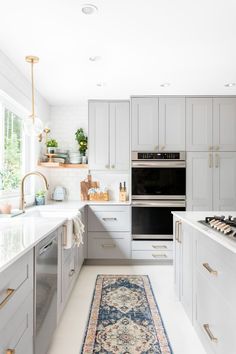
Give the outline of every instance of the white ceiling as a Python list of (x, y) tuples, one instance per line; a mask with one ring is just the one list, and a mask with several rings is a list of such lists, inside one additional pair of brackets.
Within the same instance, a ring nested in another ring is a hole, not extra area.
[[(40, 56), (40, 62), (36, 67), (36, 85), (41, 94), (52, 104), (75, 104), (87, 98), (127, 98), (131, 95), (154, 94), (236, 94), (236, 87), (225, 88), (223, 84), (236, 81), (236, 19), (236, 0), (65, 0), (0, 0), (1, 7), (0, 34), (0, 48), (25, 75), (29, 77), (29, 66), (24, 61), (25, 55), (31, 54)], [(90, 2), (98, 6), (98, 14), (87, 16), (81, 12), (81, 4)], [(89, 62), (88, 57), (99, 55), (102, 59), (97, 62)], [(164, 88), (159, 85), (164, 82), (170, 82), (172, 86)], [(105, 86), (97, 87), (98, 82), (106, 82)]]

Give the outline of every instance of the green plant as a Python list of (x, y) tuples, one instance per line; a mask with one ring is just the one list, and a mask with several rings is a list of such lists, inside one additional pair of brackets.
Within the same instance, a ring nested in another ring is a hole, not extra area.
[(38, 197), (42, 198), (45, 197), (46, 193), (46, 191), (42, 190), (38, 190), (40, 191), (36, 192), (35, 196)]
[(76, 132), (75, 134), (75, 138), (78, 143), (79, 146), (79, 150), (81, 154), (85, 155), (87, 148), (88, 139), (84, 132), (83, 128), (79, 128)]
[(58, 147), (58, 142), (54, 139), (50, 139), (46, 142), (46, 146), (49, 147), (56, 147), (54, 148)]

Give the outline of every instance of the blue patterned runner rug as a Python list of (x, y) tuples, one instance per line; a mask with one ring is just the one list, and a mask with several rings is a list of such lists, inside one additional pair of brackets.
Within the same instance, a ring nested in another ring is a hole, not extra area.
[(86, 333), (81, 354), (87, 354), (95, 353), (104, 354), (171, 354), (172, 352), (159, 310), (154, 297), (148, 275), (98, 275), (97, 279)]

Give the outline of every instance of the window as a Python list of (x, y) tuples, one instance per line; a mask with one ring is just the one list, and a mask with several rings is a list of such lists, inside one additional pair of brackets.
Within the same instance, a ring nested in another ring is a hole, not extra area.
[(29, 151), (27, 152), (26, 146), (30, 151), (30, 139), (25, 136), (23, 128), (23, 118), (25, 114), (22, 110), (22, 114), (18, 109), (11, 105), (8, 105), (0, 101), (1, 114), (0, 117), (0, 132), (1, 136), (0, 157), (0, 197), (11, 196), (15, 196), (19, 194), (19, 188), (21, 177), (30, 169), (29, 156)]

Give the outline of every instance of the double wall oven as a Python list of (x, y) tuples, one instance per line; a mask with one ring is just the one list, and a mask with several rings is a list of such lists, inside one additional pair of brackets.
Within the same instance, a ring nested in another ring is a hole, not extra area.
[(132, 152), (132, 236), (134, 240), (173, 240), (173, 220), (171, 211), (185, 211), (186, 179), (186, 169), (185, 152)]

